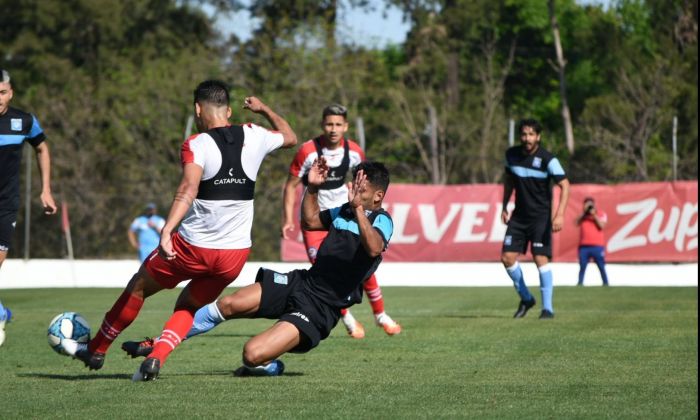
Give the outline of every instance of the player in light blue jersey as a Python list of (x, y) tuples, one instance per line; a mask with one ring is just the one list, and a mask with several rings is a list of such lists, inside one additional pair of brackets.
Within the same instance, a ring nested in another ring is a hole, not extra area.
[(140, 262), (142, 262), (159, 246), (161, 232), (165, 224), (165, 219), (157, 214), (157, 207), (155, 203), (148, 203), (143, 213), (133, 220), (128, 231), (128, 236), (130, 244), (137, 250)]
[[(51, 192), (50, 181), (50, 156), (44, 133), (36, 117), (30, 114), (9, 106), (13, 96), (13, 91), (9, 73), (5, 70), (0, 69), (0, 267), (6, 259), (16, 225), (16, 219), (20, 203), (19, 173), (23, 147), (25, 142), (31, 145), (35, 152), (40, 172), (42, 187), (40, 197), (45, 214), (54, 214), (58, 211)], [(5, 336), (4, 330), (5, 324), (9, 321), (11, 312), (0, 303), (0, 347), (3, 343)]]

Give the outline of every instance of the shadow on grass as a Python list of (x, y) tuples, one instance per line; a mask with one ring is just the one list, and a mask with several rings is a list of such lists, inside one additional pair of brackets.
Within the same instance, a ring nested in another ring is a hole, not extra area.
[[(69, 375), (38, 373), (27, 373), (25, 374), (16, 374), (17, 377), (25, 378), (44, 379), (68, 381), (97, 380), (131, 380), (132, 374), (91, 374)], [(263, 379), (271, 377), (239, 376), (234, 376), (233, 371), (227, 370), (225, 371), (203, 372), (175, 373), (166, 373), (158, 377), (158, 381), (166, 380), (170, 377), (188, 377), (211, 376), (228, 376), (235, 379)], [(305, 375), (301, 372), (286, 372), (281, 376), (289, 376), (294, 377)]]
[(17, 377), (32, 378), (49, 379), (69, 381), (82, 380), (94, 380), (117, 379), (122, 380), (126, 379), (130, 380), (133, 375), (127, 374), (107, 374), (105, 375), (95, 374), (65, 375), (55, 374), (33, 373), (26, 374), (18, 374)]

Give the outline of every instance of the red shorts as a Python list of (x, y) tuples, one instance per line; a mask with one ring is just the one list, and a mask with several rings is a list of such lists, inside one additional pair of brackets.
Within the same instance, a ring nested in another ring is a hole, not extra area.
[(328, 231), (323, 230), (317, 231), (310, 231), (302, 230), (302, 234), (309, 261), (313, 264), (315, 262), (317, 253), (320, 246), (328, 234)]
[(172, 260), (163, 259), (156, 250), (145, 260), (145, 268), (151, 277), (162, 286), (169, 289), (176, 287), (180, 282), (192, 279), (192, 284), (208, 282), (208, 289), (220, 289), (219, 292), (225, 288), (238, 277), (250, 253), (250, 249), (212, 249), (199, 247), (189, 244), (176, 233), (172, 237), (173, 249), (178, 256)]

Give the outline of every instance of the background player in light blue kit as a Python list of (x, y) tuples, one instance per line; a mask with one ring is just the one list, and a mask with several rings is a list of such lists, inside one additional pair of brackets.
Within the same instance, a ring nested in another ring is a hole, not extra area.
[[(502, 248), (501, 260), (513, 282), (521, 300), (514, 317), (521, 318), (537, 303), (525, 284), (522, 271), (518, 263), (518, 255), (526, 253), (528, 244), (539, 271), (542, 305), (540, 319), (554, 318), (554, 312), (552, 303), (553, 287), (553, 279), (551, 269), (548, 264), (552, 256), (552, 232), (558, 232), (563, 228), (565, 210), (567, 205), (569, 192), (569, 182), (559, 161), (555, 156), (540, 146), (541, 125), (534, 119), (524, 119), (519, 124), (521, 145), (509, 148), (506, 152), (506, 168), (502, 214), (502, 221), (508, 225)], [(562, 190), (556, 212), (552, 212), (552, 193), (551, 180)], [(511, 215), (507, 207), (514, 189), (516, 194), (515, 208)]]
[(145, 208), (144, 213), (133, 220), (128, 231), (128, 236), (130, 244), (137, 250), (140, 262), (142, 262), (149, 256), (152, 251), (158, 247), (160, 240), (160, 234), (165, 224), (165, 219), (157, 214), (157, 207), (155, 203), (148, 203)]

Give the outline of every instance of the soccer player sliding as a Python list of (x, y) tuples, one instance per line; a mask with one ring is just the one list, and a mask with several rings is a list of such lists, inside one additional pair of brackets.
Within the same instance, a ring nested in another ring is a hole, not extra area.
[[(380, 162), (364, 161), (354, 168), (352, 188), (348, 192), (348, 202), (337, 208), (321, 211), (318, 202), (318, 188), (328, 177), (328, 168), (325, 159), (321, 157), (315, 161), (309, 173), (308, 184), (302, 203), (302, 228), (308, 230), (328, 230), (328, 235), (319, 249), (316, 261), (309, 270), (296, 270), (282, 274), (261, 267), (254, 283), (202, 308), (196, 313), (194, 325), (188, 334), (188, 338), (208, 331), (225, 320), (240, 318), (265, 318), (278, 320), (272, 327), (250, 339), (243, 347), (243, 365), (235, 371), (237, 375), (276, 376), (284, 372), (284, 364), (277, 358), (286, 352), (307, 353), (326, 338), (339, 320), (340, 310), (361, 301), (363, 282), (378, 268), (393, 232), (393, 223), (390, 216), (381, 206), (390, 181), (388, 169)], [(142, 366), (149, 366), (152, 341), (126, 342), (121, 348), (134, 357), (148, 355)], [(133, 380), (143, 380), (138, 371)]]

